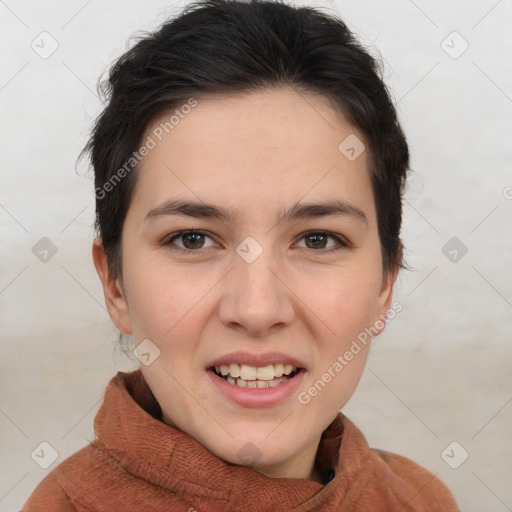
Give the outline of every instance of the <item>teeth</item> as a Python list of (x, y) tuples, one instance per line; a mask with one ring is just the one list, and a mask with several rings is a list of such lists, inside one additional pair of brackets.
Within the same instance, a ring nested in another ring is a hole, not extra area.
[(274, 387), (285, 381), (289, 375), (297, 370), (297, 367), (289, 364), (281, 364), (269, 365), (262, 367), (254, 367), (244, 364), (240, 365), (236, 363), (232, 363), (228, 365), (215, 366), (216, 372), (226, 378), (228, 383), (238, 385), (241, 387), (258, 388)]
[(232, 363), (229, 367), (229, 371), (230, 375), (234, 378), (239, 378), (240, 376), (240, 366), (236, 363)]
[(274, 377), (278, 378), (282, 376), (284, 372), (283, 373), (283, 368), (284, 368), (283, 364), (278, 364), (274, 365)]
[(257, 370), (257, 374), (256, 376), (258, 380), (267, 381), (271, 380), (274, 378), (275, 374), (273, 365), (269, 365), (264, 367), (259, 367)]
[(268, 365), (264, 367), (254, 367), (244, 364), (240, 365), (236, 363), (232, 363), (228, 365), (215, 366), (216, 371), (225, 377), (229, 375), (233, 378), (236, 379), (240, 378), (247, 381), (261, 380), (264, 381), (270, 381), (275, 378), (279, 378), (285, 375), (289, 375), (298, 369), (294, 366), (289, 364), (282, 364)]
[(288, 375), (291, 374), (294, 369), (295, 368), (291, 365), (287, 364), (283, 366), (283, 371), (284, 375)]
[(245, 365), (241, 365), (240, 372), (240, 378), (241, 378), (248, 381), (256, 380), (257, 370), (257, 369), (258, 368)]

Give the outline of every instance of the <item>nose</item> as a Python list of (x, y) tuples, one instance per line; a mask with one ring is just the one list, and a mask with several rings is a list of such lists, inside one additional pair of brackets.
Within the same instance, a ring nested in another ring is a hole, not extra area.
[(237, 255), (235, 256), (234, 267), (229, 274), (228, 281), (222, 297), (219, 312), (221, 322), (228, 327), (255, 338), (262, 338), (275, 331), (291, 324), (296, 314), (293, 301), (293, 295), (286, 283), (283, 272), (279, 270), (279, 265), (264, 251), (256, 260), (249, 263)]

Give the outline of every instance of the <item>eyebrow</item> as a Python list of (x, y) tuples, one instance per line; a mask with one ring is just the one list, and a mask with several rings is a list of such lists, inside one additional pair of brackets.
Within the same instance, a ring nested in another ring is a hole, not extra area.
[(348, 216), (363, 222), (367, 226), (367, 219), (363, 210), (348, 202), (343, 200), (334, 200), (332, 201), (317, 203), (296, 203), (293, 207), (288, 210), (282, 210), (278, 216), (277, 222), (280, 223), (298, 219), (310, 219), (325, 216)]
[[(360, 221), (367, 225), (367, 218), (363, 210), (348, 202), (343, 200), (333, 200), (328, 202), (316, 203), (302, 203), (298, 202), (288, 210), (284, 209), (279, 212), (275, 223), (279, 224), (300, 219), (310, 219), (327, 216), (348, 216)], [(172, 200), (164, 203), (148, 212), (144, 220), (147, 221), (160, 217), (178, 215), (187, 216), (195, 218), (212, 218), (227, 222), (236, 220), (237, 212), (220, 206), (199, 202), (176, 200)]]

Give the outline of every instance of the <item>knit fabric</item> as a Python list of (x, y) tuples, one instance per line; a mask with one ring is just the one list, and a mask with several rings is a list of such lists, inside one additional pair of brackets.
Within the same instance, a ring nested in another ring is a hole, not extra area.
[(280, 512), (288, 511), (353, 512), (455, 512), (459, 509), (451, 493), (437, 477), (407, 458), (379, 450), (370, 449), (362, 433), (347, 417), (339, 413), (323, 434), (317, 453), (317, 463), (331, 474), (326, 484), (299, 478), (270, 478), (248, 468), (227, 463), (213, 454), (191, 436), (164, 423), (161, 419), (161, 409), (144, 379), (141, 370), (128, 373), (119, 372), (110, 382), (94, 422), (96, 439), (52, 470), (27, 499), (21, 512)]

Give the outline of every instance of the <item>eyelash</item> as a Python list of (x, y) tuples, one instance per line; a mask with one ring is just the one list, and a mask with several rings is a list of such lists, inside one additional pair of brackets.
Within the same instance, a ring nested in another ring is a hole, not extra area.
[[(310, 249), (317, 254), (327, 254), (338, 251), (342, 249), (351, 248), (352, 244), (345, 238), (341, 236), (328, 231), (308, 231), (300, 236), (299, 241), (309, 236), (320, 235), (326, 235), (326, 236), (334, 239), (338, 245), (328, 249)], [(200, 230), (187, 230), (179, 232), (173, 234), (164, 241), (163, 245), (167, 247), (172, 251), (190, 253), (197, 252), (199, 253), (210, 248), (188, 249), (184, 249), (180, 247), (174, 246), (172, 242), (176, 239), (188, 234), (197, 234), (206, 236), (213, 239), (207, 232)]]

